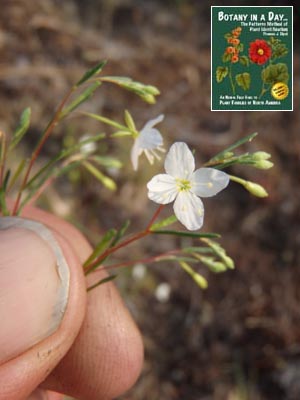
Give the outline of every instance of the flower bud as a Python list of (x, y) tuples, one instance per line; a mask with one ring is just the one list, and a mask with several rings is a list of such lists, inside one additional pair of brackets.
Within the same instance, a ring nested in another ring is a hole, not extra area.
[(206, 279), (201, 275), (197, 273), (194, 273), (192, 276), (193, 279), (198, 286), (202, 289), (206, 289), (208, 287), (208, 283)]
[(156, 87), (151, 85), (147, 85), (145, 88), (146, 92), (152, 95), (156, 96), (160, 94), (160, 92)]
[(191, 277), (200, 288), (205, 289), (208, 287), (208, 283), (206, 279), (201, 275), (194, 270), (192, 268), (190, 265), (183, 261), (179, 262), (180, 265)]
[(224, 263), (228, 269), (234, 269), (235, 267), (234, 262), (232, 258), (226, 255), (223, 255), (222, 258)]
[(249, 181), (245, 181), (243, 185), (245, 188), (247, 190), (252, 194), (257, 197), (263, 198), (268, 196), (268, 194), (266, 190), (260, 185), (256, 183)]
[(259, 151), (252, 154), (252, 159), (256, 161), (267, 160), (270, 158), (271, 158), (271, 154), (268, 153), (263, 151)]
[(260, 160), (256, 162), (253, 165), (255, 168), (265, 170), (272, 168), (274, 164), (270, 161), (266, 160), (261, 159), (263, 160)]
[(149, 104), (155, 104), (156, 100), (154, 96), (152, 94), (146, 93), (144, 94), (143, 94), (140, 96), (143, 100)]

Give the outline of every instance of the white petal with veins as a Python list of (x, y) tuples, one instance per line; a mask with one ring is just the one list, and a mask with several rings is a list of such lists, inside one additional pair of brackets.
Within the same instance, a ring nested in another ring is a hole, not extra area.
[(192, 193), (187, 191), (179, 192), (175, 200), (173, 208), (174, 208), (174, 212), (178, 220), (189, 230), (196, 230), (201, 228), (203, 224), (204, 214), (204, 207), (201, 199)]
[(228, 175), (222, 171), (212, 168), (199, 168), (192, 174), (191, 179), (192, 186), (191, 191), (198, 196), (203, 197), (210, 197), (215, 195), (222, 190), (227, 186), (230, 180)]
[(167, 204), (173, 201), (177, 194), (177, 190), (176, 183), (174, 178), (166, 174), (158, 174), (149, 181), (147, 185), (148, 191), (148, 195), (149, 199), (159, 204)]
[(195, 164), (194, 157), (192, 153), (188, 147), (184, 142), (176, 142), (171, 146), (169, 151), (166, 157), (164, 166), (166, 173), (177, 178), (184, 179), (188, 179), (193, 172), (195, 168)]

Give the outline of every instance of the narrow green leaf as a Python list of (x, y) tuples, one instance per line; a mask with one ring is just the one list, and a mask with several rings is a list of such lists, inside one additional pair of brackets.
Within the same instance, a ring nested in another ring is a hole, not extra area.
[(193, 263), (199, 263), (199, 260), (196, 259), (191, 257), (186, 256), (170, 255), (163, 255), (155, 257), (154, 262), (169, 261), (181, 261)]
[[(130, 223), (129, 219), (122, 224), (122, 225), (115, 233), (114, 237), (112, 239), (110, 245), (109, 243), (109, 248), (111, 248), (115, 246), (122, 238), (125, 234), (130, 224)], [(109, 257), (110, 256), (106, 256), (106, 257), (101, 259), (101, 264), (103, 264)], [(93, 270), (97, 268), (100, 264), (97, 264), (93, 269)]]
[(84, 263), (83, 266), (85, 268), (87, 266), (99, 256), (100, 256), (103, 251), (109, 246), (109, 244), (113, 238), (116, 234), (117, 233), (115, 229), (112, 228), (106, 232), (100, 241), (95, 247), (95, 248), (92, 253)]
[(115, 246), (122, 238), (125, 234), (127, 230), (130, 225), (130, 220), (126, 220), (122, 225), (120, 229), (117, 232), (114, 239), (113, 240), (110, 246), (111, 247)]
[(197, 233), (177, 231), (167, 230), (151, 230), (151, 233), (156, 234), (168, 235), (172, 235), (184, 237), (199, 238), (219, 238), (220, 236), (219, 234), (215, 233)]
[(216, 161), (224, 158), (224, 155), (228, 152), (230, 152), (240, 146), (248, 142), (250, 142), (259, 134), (256, 132), (242, 138), (235, 142), (231, 145), (219, 153), (217, 154), (212, 158), (208, 161)]
[(101, 84), (101, 82), (95, 82), (81, 93), (81, 94), (66, 107), (63, 109), (60, 115), (60, 119), (65, 117), (67, 115), (73, 111), (80, 105), (86, 101), (92, 96), (95, 91)]
[(94, 119), (102, 122), (106, 124), (114, 127), (122, 131), (128, 131), (127, 127), (120, 124), (110, 119), (96, 114), (85, 112), (83, 112), (83, 114), (90, 117)]
[(8, 191), (13, 187), (18, 178), (22, 172), (26, 164), (26, 159), (22, 159), (19, 164), (11, 178), (10, 183), (8, 187)]
[(94, 289), (102, 284), (109, 282), (113, 280), (118, 276), (116, 275), (111, 275), (107, 277), (102, 279), (96, 283), (87, 288), (87, 291), (90, 291)]
[(77, 82), (75, 86), (79, 86), (95, 75), (99, 74), (102, 70), (106, 64), (108, 62), (105, 60), (100, 62), (99, 63), (84, 73), (84, 74), (81, 79)]
[[(102, 133), (92, 136), (87, 139), (83, 140), (68, 148), (64, 149), (52, 159), (41, 168), (31, 179), (27, 184), (25, 188), (29, 188), (36, 183), (37, 179), (41, 178), (41, 183), (45, 182), (46, 177), (48, 178), (51, 174), (55, 175), (56, 171), (53, 167), (57, 162), (70, 156), (76, 152), (79, 151), (82, 146), (88, 143), (96, 142), (106, 137), (105, 133)], [(85, 158), (82, 154), (82, 160)], [(50, 174), (46, 171), (50, 170)]]
[(44, 182), (45, 182), (52, 177), (57, 178), (63, 175), (80, 166), (82, 162), (82, 160), (77, 160), (73, 162), (62, 167), (51, 168), (47, 170), (41, 179), (37, 181), (31, 183), (30, 187), (28, 190), (27, 196), (23, 200), (19, 209), (20, 212), (22, 209), (28, 202), (36, 193), (42, 186)]
[(16, 129), (13, 134), (12, 139), (12, 140), (9, 147), (9, 151), (16, 147), (16, 146), (27, 132), (30, 124), (31, 110), (29, 107), (22, 112), (19, 123)]
[(211, 253), (209, 254), (213, 253), (213, 250), (211, 248), (207, 247), (202, 247), (192, 246), (183, 249), (183, 252), (192, 253), (199, 253), (204, 254)]
[(155, 231), (159, 229), (163, 228), (172, 224), (178, 221), (175, 215), (173, 215), (171, 216), (166, 218), (161, 221), (157, 222), (151, 226), (150, 230), (153, 231)]
[(6, 203), (6, 199), (5, 192), (2, 187), (1, 189), (0, 187), (0, 214), (3, 216), (9, 216), (9, 212)]

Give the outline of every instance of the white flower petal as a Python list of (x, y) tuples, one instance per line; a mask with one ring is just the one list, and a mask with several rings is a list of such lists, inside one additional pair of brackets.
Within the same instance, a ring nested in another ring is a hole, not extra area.
[(175, 214), (178, 220), (189, 230), (196, 230), (201, 228), (203, 224), (204, 214), (204, 207), (201, 199), (192, 193), (187, 191), (183, 191), (178, 194), (173, 206)]
[(141, 131), (142, 132), (144, 130), (148, 130), (152, 128), (157, 124), (163, 121), (164, 117), (164, 115), (162, 114), (157, 117), (148, 121), (144, 126)]
[(147, 185), (148, 191), (148, 195), (149, 199), (159, 204), (168, 204), (174, 200), (177, 194), (177, 190), (176, 183), (174, 178), (166, 174), (158, 174), (149, 181)]
[(157, 129), (150, 129), (148, 130), (142, 130), (140, 133), (139, 137), (140, 143), (140, 147), (143, 149), (153, 149), (163, 145), (163, 139), (161, 134), (160, 133)]
[(201, 168), (196, 170), (193, 174), (191, 178), (192, 187), (191, 192), (198, 196), (203, 197), (210, 197), (215, 195), (222, 190), (227, 186), (230, 180), (228, 174), (213, 168)]
[(140, 145), (139, 136), (136, 140), (135, 138), (134, 144), (131, 150), (131, 160), (133, 167), (134, 170), (137, 170), (138, 168), (138, 159), (142, 152), (142, 148), (141, 150)]
[(171, 146), (167, 155), (166, 156), (164, 167), (166, 172), (170, 175), (176, 178), (183, 179), (188, 179), (194, 171), (195, 167), (195, 162), (194, 157), (192, 153), (188, 147), (184, 142), (176, 142)]

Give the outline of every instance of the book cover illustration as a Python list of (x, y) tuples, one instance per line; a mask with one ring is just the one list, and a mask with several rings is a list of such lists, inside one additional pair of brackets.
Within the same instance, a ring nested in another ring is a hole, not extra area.
[(287, 111), (293, 111), (293, 6), (275, 6), (271, 7), (265, 6), (226, 6), (220, 7), (212, 5), (211, 10), (211, 111), (223, 110), (272, 111), (276, 110)]

